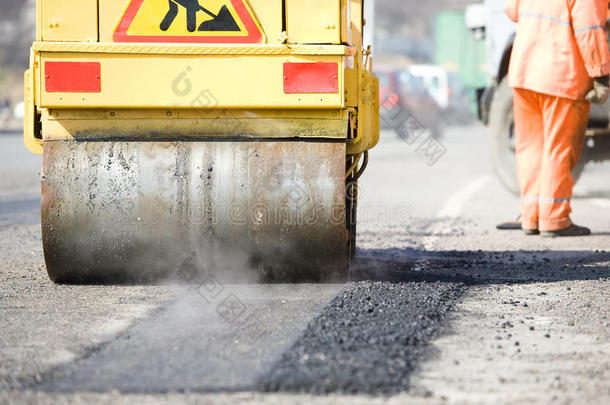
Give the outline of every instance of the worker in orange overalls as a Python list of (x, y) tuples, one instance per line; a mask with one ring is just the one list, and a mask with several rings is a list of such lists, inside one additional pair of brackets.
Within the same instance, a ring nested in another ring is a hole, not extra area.
[(509, 83), (514, 89), (514, 109), (517, 167), (521, 193), (521, 227), (527, 235), (540, 234), (551, 237), (591, 235), (590, 229), (573, 224), (570, 218), (571, 208), (570, 203), (574, 183), (571, 171), (579, 160), (584, 144), (591, 102), (603, 104), (610, 94), (610, 54), (607, 43), (605, 24), (608, 11), (609, 0), (507, 0), (505, 9), (509, 18), (518, 23), (509, 69)]

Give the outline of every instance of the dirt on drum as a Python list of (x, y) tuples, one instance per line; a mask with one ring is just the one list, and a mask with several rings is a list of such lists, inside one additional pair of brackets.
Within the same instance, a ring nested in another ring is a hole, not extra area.
[[(82, 142), (65, 140), (45, 142), (43, 159), (42, 220), (45, 257), (50, 276), (57, 281), (80, 281), (154, 278), (190, 275), (213, 271), (217, 278), (244, 281), (272, 280), (276, 278), (341, 280), (347, 276), (348, 266), (345, 213), (345, 144), (340, 142), (222, 142)], [(233, 270), (245, 266), (253, 271)], [(328, 270), (324, 275), (319, 272), (322, 267)]]

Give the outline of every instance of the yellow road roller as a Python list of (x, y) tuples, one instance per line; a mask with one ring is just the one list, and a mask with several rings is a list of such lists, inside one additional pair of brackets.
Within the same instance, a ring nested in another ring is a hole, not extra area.
[(25, 144), (32, 153), (42, 154), (41, 191), (42, 240), (48, 274), (53, 281), (63, 283), (98, 282), (171, 278), (180, 275), (212, 275), (219, 280), (333, 282), (347, 279), (355, 246), (357, 182), (379, 137), (378, 81), (373, 77), (370, 49), (362, 49), (363, 0), (37, 0), (37, 30), (29, 68), (25, 74)]

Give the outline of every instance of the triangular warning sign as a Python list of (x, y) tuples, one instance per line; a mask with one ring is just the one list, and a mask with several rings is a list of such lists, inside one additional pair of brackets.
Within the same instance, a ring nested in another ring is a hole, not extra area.
[(260, 43), (263, 37), (262, 30), (246, 0), (130, 0), (114, 31), (113, 38), (114, 42), (205, 43)]

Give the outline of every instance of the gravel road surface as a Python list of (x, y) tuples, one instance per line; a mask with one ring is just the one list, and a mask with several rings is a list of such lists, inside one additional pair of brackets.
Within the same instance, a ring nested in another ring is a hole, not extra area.
[(601, 404), (610, 403), (610, 204), (609, 163), (588, 166), (577, 188), (573, 220), (593, 228), (592, 237), (555, 240), (495, 230), (496, 223), (516, 217), (519, 199), (504, 190), (494, 176), (488, 153), (488, 139), (482, 126), (451, 127), (441, 141), (447, 152), (432, 166), (424, 153), (387, 130), (371, 156), (369, 168), (362, 180), (359, 218), (358, 257), (347, 285), (188, 285), (173, 281), (150, 285), (53, 285), (46, 276), (41, 246), (39, 216), (39, 157), (27, 153), (18, 134), (0, 134), (0, 403), (108, 403), (365, 404), (542, 404), (551, 403)]

